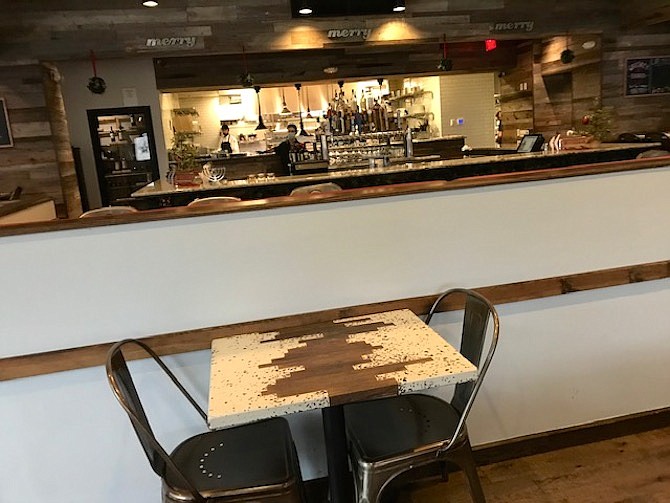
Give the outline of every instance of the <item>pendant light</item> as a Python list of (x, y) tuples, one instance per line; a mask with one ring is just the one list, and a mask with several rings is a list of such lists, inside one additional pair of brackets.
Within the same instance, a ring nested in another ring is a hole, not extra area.
[(264, 125), (261, 110), (260, 92), (261, 88), (260, 86), (256, 85), (254, 89), (257, 95), (258, 105), (258, 124), (256, 128), (254, 129), (259, 130), (265, 130), (268, 128)]
[(299, 114), (299, 118), (300, 128), (299, 135), (302, 136), (311, 136), (305, 131), (304, 127), (301, 106), (301, 84), (299, 83), (294, 84), (294, 85), (297, 91), (298, 96)]
[(285, 98), (284, 89), (282, 86), (282, 97), (283, 103), (282, 101), (283, 108), (281, 112), (279, 114), (283, 116), (290, 115), (293, 114), (287, 106)]
[(312, 9), (308, 0), (302, 0), (298, 12), (300, 15), (307, 16), (311, 15), (313, 13), (313, 9)]
[(309, 91), (306, 87), (307, 99), (307, 113), (306, 118), (311, 119), (314, 117), (311, 115), (310, 104), (309, 94)]

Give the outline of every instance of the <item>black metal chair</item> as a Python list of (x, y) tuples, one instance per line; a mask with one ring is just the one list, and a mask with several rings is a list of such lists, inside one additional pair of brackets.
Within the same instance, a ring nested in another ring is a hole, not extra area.
[[(486, 502), (477, 472), (465, 422), (490, 363), (497, 344), (500, 320), (494, 307), (486, 298), (474, 291), (465, 289), (452, 289), (440, 295), (431, 307), (425, 321), (428, 325), (441, 304), (458, 296), (465, 296), (464, 313), (460, 349), (460, 353), (479, 368), (476, 380), (456, 385), (452, 400), (448, 402), (428, 395), (412, 394), (352, 404), (345, 406), (345, 415), (351, 462), (354, 474), (357, 502), (362, 503), (377, 503), (388, 484), (397, 477), (413, 469), (437, 463), (444, 479), (448, 478), (448, 463), (455, 464), (465, 472), (473, 501), (479, 503)], [(485, 360), (480, 364), (487, 340), (487, 328), (491, 319), (493, 324)]]
[(129, 371), (124, 352), (131, 345), (139, 349), (139, 355), (152, 358), (206, 422), (206, 414), (155, 352), (143, 342), (132, 339), (126, 339), (115, 344), (109, 351), (106, 366), (108, 380), (117, 399), (128, 415), (154, 472), (162, 478), (163, 503), (217, 503), (261, 501), (281, 503), (296, 503), (304, 501), (304, 492), (297, 455), (287, 421), (282, 418), (275, 418), (222, 430), (207, 432), (187, 439), (181, 443), (168, 455), (155, 437)]

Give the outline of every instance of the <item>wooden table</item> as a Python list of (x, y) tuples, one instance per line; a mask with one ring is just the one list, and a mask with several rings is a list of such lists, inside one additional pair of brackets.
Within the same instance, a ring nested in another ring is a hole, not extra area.
[(397, 310), (286, 329), (278, 332), (244, 334), (213, 340), (212, 345), (212, 359), (208, 418), (210, 428), (217, 429), (306, 410), (321, 409), (324, 420), (331, 502), (351, 501), (352, 482), (348, 470), (343, 405), (372, 398), (386, 397), (475, 379), (477, 369), (410, 310)]

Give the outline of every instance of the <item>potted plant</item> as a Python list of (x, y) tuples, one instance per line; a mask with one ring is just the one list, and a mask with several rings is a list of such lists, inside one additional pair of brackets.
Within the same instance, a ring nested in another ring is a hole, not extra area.
[(199, 149), (192, 143), (192, 134), (184, 132), (175, 132), (172, 146), (170, 153), (171, 166), (170, 171), (170, 176), (174, 185), (198, 185), (199, 175), (201, 168), (200, 164), (197, 159)]

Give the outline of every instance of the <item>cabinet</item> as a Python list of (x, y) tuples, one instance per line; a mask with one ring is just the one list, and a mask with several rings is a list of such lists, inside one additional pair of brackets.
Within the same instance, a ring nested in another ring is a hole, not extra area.
[(96, 109), (87, 111), (101, 199), (103, 206), (115, 204), (119, 199), (127, 198), (135, 191), (159, 177), (155, 140), (149, 107), (124, 107), (126, 108)]

